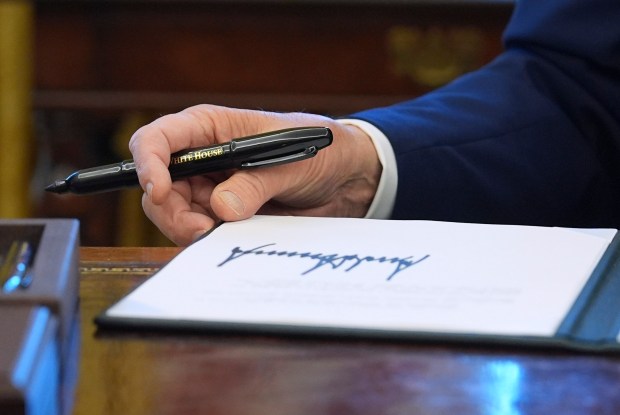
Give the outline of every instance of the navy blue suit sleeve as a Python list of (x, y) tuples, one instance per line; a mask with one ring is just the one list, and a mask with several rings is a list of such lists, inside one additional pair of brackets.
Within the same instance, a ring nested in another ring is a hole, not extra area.
[(352, 115), (375, 125), (386, 134), (396, 153), (399, 181), (393, 219), (426, 219), (471, 222), (525, 224), (555, 226), (620, 227), (620, 23), (620, 2), (616, 0), (523, 0), (518, 2), (504, 36), (505, 51), (488, 65), (422, 97), (388, 107), (365, 111)]

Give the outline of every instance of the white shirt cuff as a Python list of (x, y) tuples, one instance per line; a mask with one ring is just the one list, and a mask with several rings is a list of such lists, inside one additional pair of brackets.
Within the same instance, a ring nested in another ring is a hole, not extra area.
[(390, 219), (395, 201), (398, 182), (396, 159), (392, 146), (386, 136), (375, 126), (365, 121), (356, 119), (339, 119), (338, 121), (344, 124), (353, 125), (359, 128), (367, 134), (371, 139), (376, 149), (379, 160), (382, 165), (382, 172), (376, 193), (367, 213), (365, 218), (376, 219)]

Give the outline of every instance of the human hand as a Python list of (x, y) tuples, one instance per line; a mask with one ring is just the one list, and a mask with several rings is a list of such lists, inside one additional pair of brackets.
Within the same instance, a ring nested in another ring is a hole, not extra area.
[[(375, 194), (381, 172), (381, 166), (370, 138), (356, 127), (342, 124), (322, 116), (299, 113), (286, 114), (237, 109), (208, 105), (201, 105), (188, 108), (178, 113), (164, 116), (141, 128), (131, 138), (129, 147), (135, 161), (141, 186), (145, 192), (142, 199), (143, 208), (147, 216), (169, 239), (180, 245), (187, 245), (221, 221), (234, 221), (248, 218), (257, 213), (264, 214), (315, 216), (364, 217)], [(229, 141), (236, 138), (287, 128), (322, 125), (331, 129), (334, 137), (332, 145), (322, 150), (313, 158), (280, 166), (212, 173), (172, 182), (167, 168), (172, 153), (184, 149)]]

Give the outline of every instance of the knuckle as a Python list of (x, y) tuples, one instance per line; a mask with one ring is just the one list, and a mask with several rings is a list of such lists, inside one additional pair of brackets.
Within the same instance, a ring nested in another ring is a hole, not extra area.
[(260, 174), (252, 171), (247, 171), (240, 177), (243, 190), (246, 194), (262, 199), (265, 198), (268, 193), (267, 188)]

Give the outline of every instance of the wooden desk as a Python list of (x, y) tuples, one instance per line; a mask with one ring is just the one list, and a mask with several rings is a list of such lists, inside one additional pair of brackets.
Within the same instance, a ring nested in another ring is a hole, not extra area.
[(459, 414), (617, 414), (620, 408), (620, 358), (549, 351), (434, 344), (426, 344), (234, 335), (112, 332), (96, 332), (92, 320), (95, 315), (144, 280), (178, 252), (177, 248), (81, 248), (81, 308), (82, 334), (80, 374), (74, 413), (91, 415), (138, 414), (224, 414), (228, 415), (363, 414)]

